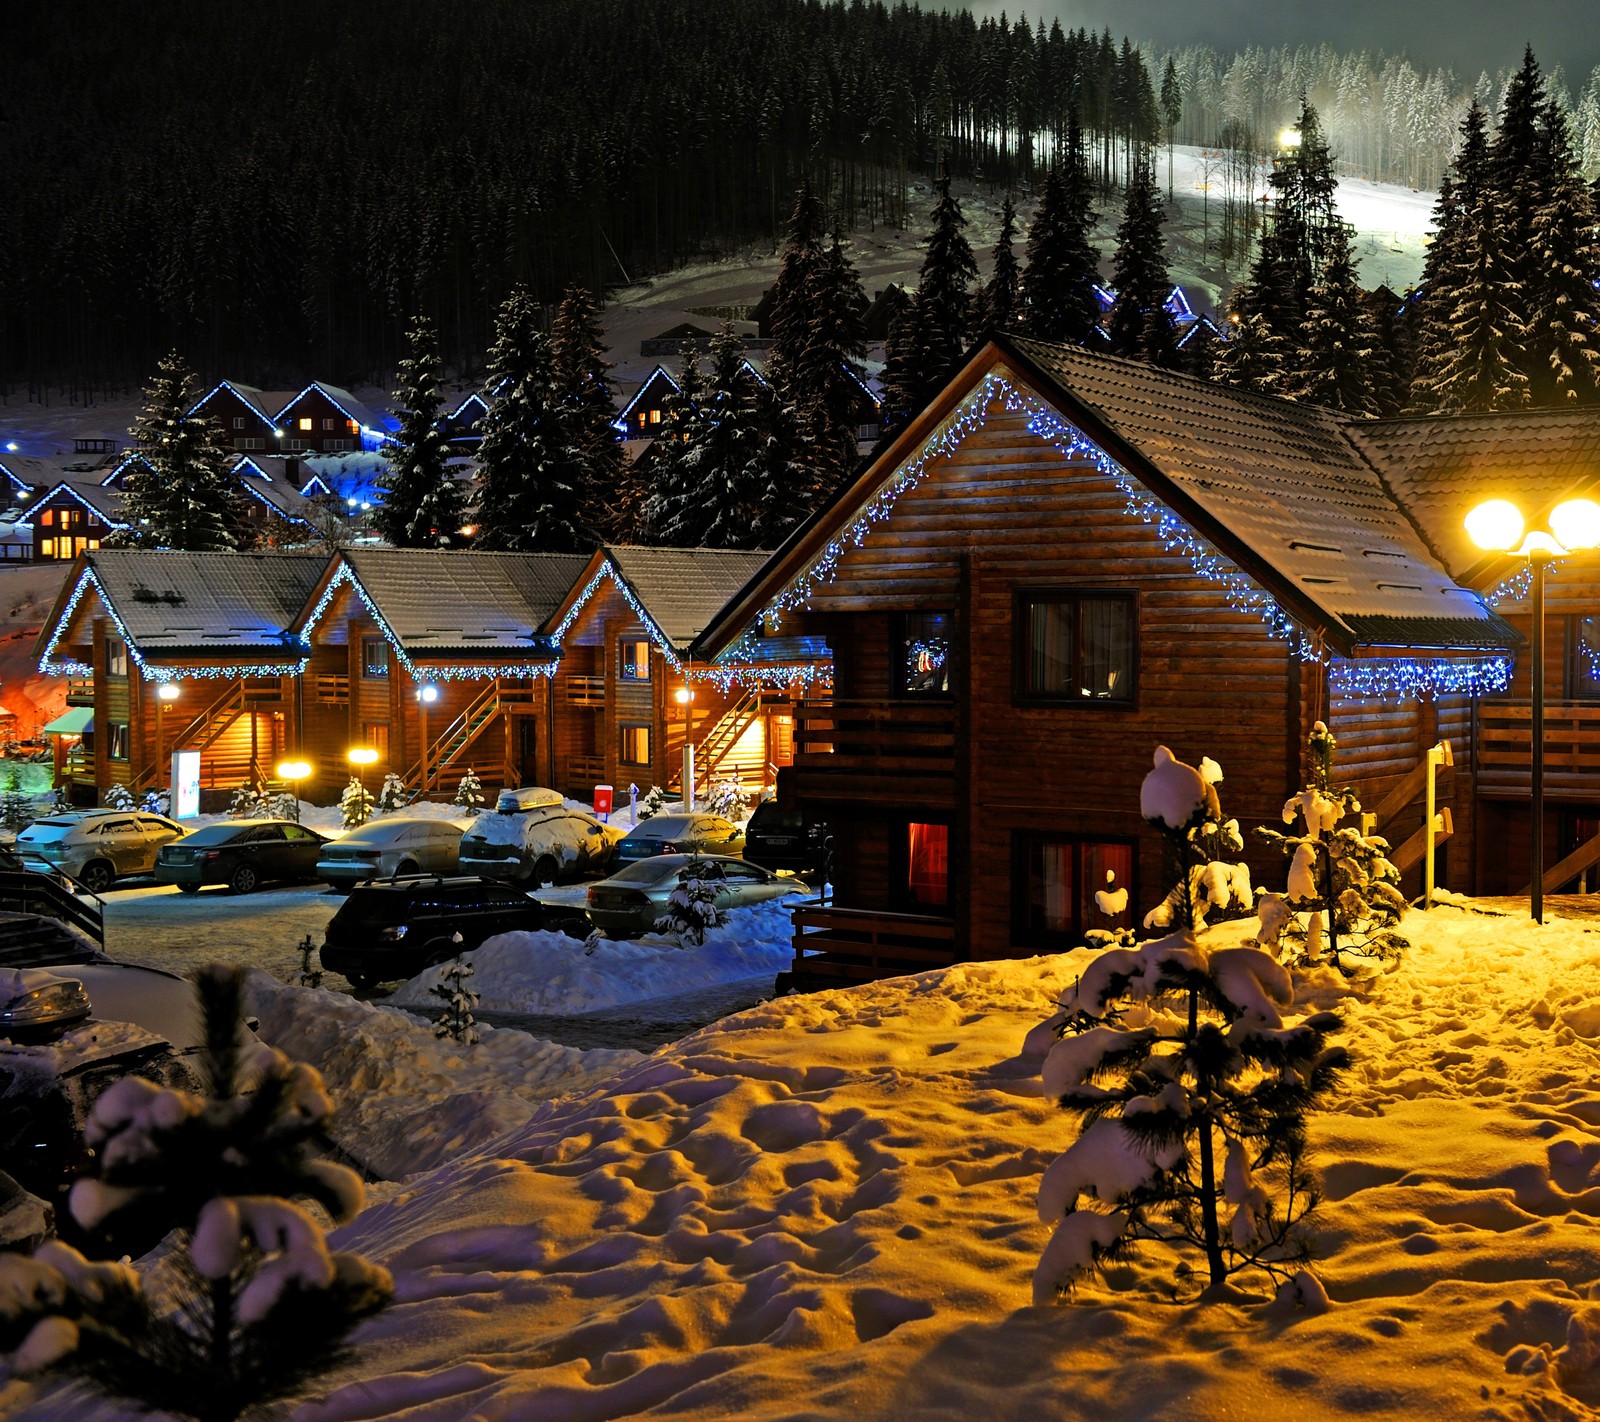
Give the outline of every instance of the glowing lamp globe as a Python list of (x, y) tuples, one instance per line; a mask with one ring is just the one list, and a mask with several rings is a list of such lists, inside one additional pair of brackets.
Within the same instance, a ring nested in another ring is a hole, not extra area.
[(1550, 514), (1550, 527), (1557, 540), (1568, 550), (1600, 548), (1600, 504), (1591, 499), (1573, 499), (1559, 504)]
[(378, 750), (371, 748), (356, 747), (350, 749), (347, 753), (347, 759), (352, 764), (360, 766), (367, 766), (376, 763), (379, 757)]
[(430, 704), (436, 702), (439, 697), (439, 688), (431, 683), (421, 685), (417, 692), (417, 699), (423, 703)]
[(181, 695), (181, 689), (177, 684), (168, 682), (158, 685), (156, 695), (160, 701), (169, 703), (178, 700)]
[(1301, 133), (1293, 128), (1286, 128), (1279, 134), (1279, 144), (1285, 148), (1298, 148), (1302, 141)]
[(1521, 540), (1525, 525), (1521, 512), (1509, 501), (1496, 499), (1480, 504), (1468, 513), (1465, 520), (1466, 531), (1477, 546), (1488, 551), (1509, 551), (1515, 548)]
[(279, 778), (288, 781), (297, 781), (309, 777), (312, 771), (310, 764), (302, 760), (280, 762), (276, 767), (276, 773)]

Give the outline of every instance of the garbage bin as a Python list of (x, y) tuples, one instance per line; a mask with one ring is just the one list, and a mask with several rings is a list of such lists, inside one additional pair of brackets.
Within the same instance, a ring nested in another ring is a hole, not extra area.
[(593, 802), (594, 808), (594, 813), (603, 820), (608, 821), (613, 808), (613, 788), (610, 784), (595, 785)]

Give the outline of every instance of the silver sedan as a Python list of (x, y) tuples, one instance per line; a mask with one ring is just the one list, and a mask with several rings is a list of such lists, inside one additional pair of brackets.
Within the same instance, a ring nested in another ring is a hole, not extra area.
[(398, 817), (374, 819), (324, 846), (315, 870), (320, 878), (331, 884), (346, 886), (373, 878), (422, 873), (455, 874), (462, 828), (450, 820)]
[(716, 901), (718, 908), (742, 907), (810, 890), (794, 878), (784, 878), (741, 859), (724, 856), (693, 856), (685, 854), (665, 854), (628, 864), (608, 878), (588, 887), (585, 911), (591, 923), (613, 937), (627, 937), (649, 932), (663, 913), (684, 868), (693, 862), (702, 866), (704, 877), (721, 879)]

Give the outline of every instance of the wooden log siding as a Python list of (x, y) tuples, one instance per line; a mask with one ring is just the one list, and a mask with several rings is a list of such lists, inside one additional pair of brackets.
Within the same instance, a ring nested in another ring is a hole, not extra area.
[[(1247, 833), (1255, 823), (1281, 824), (1281, 806), (1301, 774), (1284, 721), (1312, 703), (1290, 688), (1303, 669), (1256, 615), (1236, 611), (1218, 586), (1196, 576), (1187, 557), (1165, 550), (1154, 530), (1127, 512), (1125, 498), (1112, 480), (1087, 463), (1068, 461), (1027, 432), (1023, 418), (1000, 414), (899, 498), (891, 515), (842, 555), (834, 579), (811, 594), (813, 613), (785, 620), (784, 630), (822, 631), (834, 646), (836, 694), (842, 697), (882, 696), (888, 691), (890, 614), (899, 611), (971, 608), (963, 639), (968, 667), (967, 732), (958, 748), (971, 825), (966, 865), (952, 863), (952, 892), (965, 894), (971, 953), (980, 959), (1038, 951), (1014, 947), (1011, 916), (1013, 831), (1056, 830), (1138, 841), (1138, 917), (1167, 891), (1161, 842), (1139, 818), (1139, 787), (1158, 742), (1192, 764), (1208, 754), (1224, 768), (1223, 805)], [(1017, 592), (1034, 587), (1128, 592), (1136, 598), (1138, 673), (1133, 707), (1020, 706), (1014, 698), (1013, 609)], [(839, 902), (867, 908), (888, 907), (888, 837), (897, 832), (893, 817), (872, 824), (864, 817), (839, 838)], [(1275, 885), (1284, 875), (1282, 860), (1251, 845), (1247, 852), (1254, 873)], [(959, 833), (952, 835), (952, 858), (961, 854)]]

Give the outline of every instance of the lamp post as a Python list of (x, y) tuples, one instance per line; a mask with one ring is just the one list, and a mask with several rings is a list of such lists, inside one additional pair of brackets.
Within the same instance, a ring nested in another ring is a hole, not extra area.
[(349, 763), (356, 767), (356, 776), (364, 789), (364, 774), (365, 768), (377, 762), (379, 754), (376, 749), (368, 747), (352, 747), (347, 753), (347, 759)]
[[(157, 719), (157, 745), (156, 766), (161, 766), (166, 760), (166, 728), (168, 708), (181, 697), (181, 687), (175, 682), (163, 682), (156, 687), (156, 696), (158, 704)], [(172, 791), (169, 806), (177, 804), (175, 786)]]
[(278, 764), (275, 768), (276, 773), (279, 778), (289, 783), (294, 802), (294, 821), (298, 824), (300, 820), (299, 783), (312, 774), (312, 766), (303, 760), (286, 760)]
[(421, 779), (420, 794), (425, 798), (429, 791), (429, 770), (428, 707), (439, 699), (439, 687), (430, 681), (419, 686), (415, 693), (419, 708), (419, 723), (421, 746)]
[(1555, 507), (1549, 515), (1550, 530), (1525, 532), (1526, 522), (1520, 510), (1508, 500), (1492, 499), (1473, 508), (1464, 519), (1467, 532), (1478, 547), (1527, 559), (1531, 573), (1531, 758), (1530, 904), (1533, 921), (1543, 923), (1544, 837), (1544, 787), (1545, 641), (1544, 616), (1546, 571), (1552, 561), (1576, 550), (1600, 548), (1600, 504), (1588, 499), (1569, 500)]

